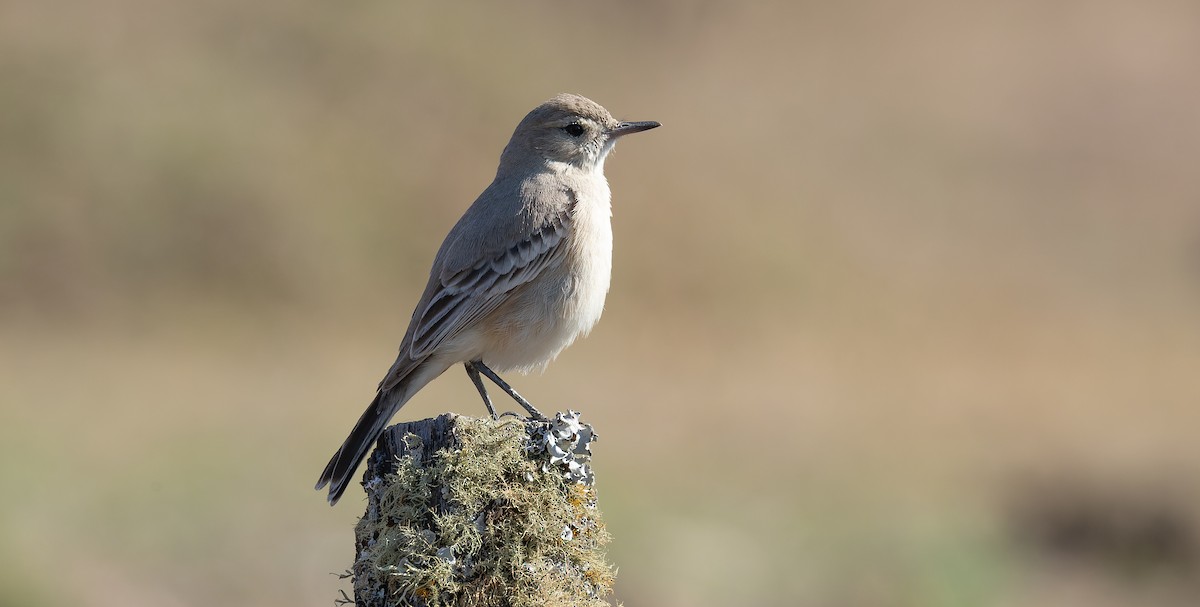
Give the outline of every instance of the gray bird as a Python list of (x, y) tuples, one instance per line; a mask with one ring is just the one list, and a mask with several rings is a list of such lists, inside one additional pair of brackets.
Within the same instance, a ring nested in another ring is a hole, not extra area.
[(424, 293), (416, 307), (394, 363), (377, 388), (377, 394), (319, 477), (317, 491), (329, 484), (328, 502), (337, 503), (352, 475), (393, 416), (416, 392), (456, 363), (462, 363), (492, 416), (496, 415), (480, 374), (489, 378), (535, 417), (544, 417), (492, 370), (525, 372), (543, 368), (578, 337), (587, 334), (600, 318), (610, 281), (612, 245), (610, 190), (603, 172), (604, 161), (619, 137), (661, 126), (658, 122), (620, 122), (599, 104), (576, 94), (560, 94), (535, 108), (519, 123), (501, 155), (495, 178), (452, 228), (436, 255)]

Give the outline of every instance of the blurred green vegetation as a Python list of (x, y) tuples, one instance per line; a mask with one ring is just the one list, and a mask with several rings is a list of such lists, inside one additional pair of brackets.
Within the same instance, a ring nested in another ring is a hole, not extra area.
[[(351, 562), (354, 495), (332, 511), (310, 486), (390, 363), (441, 236), (484, 185), (511, 130), (527, 110), (560, 90), (587, 94), (623, 118), (660, 120), (665, 127), (621, 145), (607, 166), (614, 193), (615, 277), (604, 321), (542, 376), (511, 378), (541, 408), (581, 409), (602, 435), (595, 458), (621, 600), (632, 606), (801, 605), (852, 607), (1195, 605), (1200, 595), (1200, 323), (1200, 6), (1176, 1), (729, 3), (670, 0), (607, 3), (284, 3), (17, 0), (0, 5), (0, 483), (0, 605), (328, 605), (347, 584), (332, 576)], [(482, 411), (463, 374), (451, 371), (405, 408), (403, 418)]]

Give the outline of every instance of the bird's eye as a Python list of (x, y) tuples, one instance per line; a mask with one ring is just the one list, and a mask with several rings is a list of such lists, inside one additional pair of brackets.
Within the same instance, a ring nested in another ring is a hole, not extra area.
[(581, 124), (573, 122), (561, 128), (568, 134), (573, 137), (578, 137), (582, 135), (585, 131), (584, 127)]

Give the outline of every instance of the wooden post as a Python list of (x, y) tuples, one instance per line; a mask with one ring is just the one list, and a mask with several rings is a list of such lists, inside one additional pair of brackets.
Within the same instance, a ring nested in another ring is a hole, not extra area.
[(369, 503), (356, 528), (356, 559), (352, 569), (357, 607), (412, 606), (607, 607), (614, 575), (601, 550), (609, 538), (600, 519), (589, 461), (593, 431), (572, 412), (546, 422), (513, 419), (481, 420), (451, 414), (389, 427), (369, 458), (363, 482)]

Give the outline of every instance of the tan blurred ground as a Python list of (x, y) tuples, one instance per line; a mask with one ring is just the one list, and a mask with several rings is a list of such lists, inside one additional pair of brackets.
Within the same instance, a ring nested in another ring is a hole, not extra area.
[[(560, 90), (588, 94), (625, 119), (659, 119), (665, 127), (624, 143), (607, 165), (615, 196), (616, 274), (604, 321), (542, 376), (512, 379), (543, 409), (581, 408), (602, 434), (595, 464), (619, 570), (618, 597), (630, 606), (802, 605), (845, 607), (1196, 605), (1200, 598), (1200, 168), (1200, 6), (1186, 1), (800, 4), (686, 2), (532, 3), (19, 1), (0, 4), (0, 529), (0, 605), (331, 605), (350, 557), (356, 493), (332, 511), (310, 485), (386, 370), (441, 235), (488, 180), (513, 125), (529, 108)], [(1094, 511), (1118, 539), (1059, 552), (1022, 526), (1060, 501)], [(465, 375), (451, 371), (407, 407), (404, 418), (482, 410)], [(1128, 548), (1140, 521), (1162, 515), (1174, 552)]]

